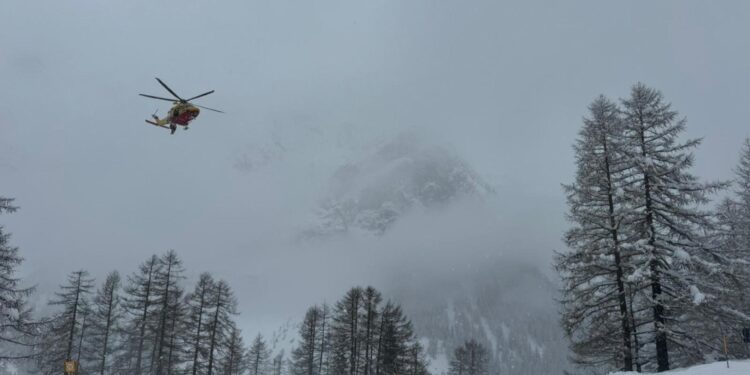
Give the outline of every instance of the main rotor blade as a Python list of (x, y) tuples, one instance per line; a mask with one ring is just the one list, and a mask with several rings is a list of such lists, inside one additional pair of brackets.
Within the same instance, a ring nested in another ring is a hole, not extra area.
[(166, 89), (173, 95), (181, 101), (185, 102), (183, 101), (186, 101), (180, 97), (171, 89), (162, 81), (157, 77), (156, 76), (156, 80)]
[(214, 92), (214, 90), (210, 90), (212, 91), (207, 92), (191, 98), (190, 99), (186, 99), (186, 101), (190, 101), (196, 99), (210, 94)]
[(150, 98), (163, 100), (173, 102), (175, 102), (175, 99), (166, 98), (155, 96), (144, 94), (139, 94), (139, 95)]
[(218, 110), (207, 107), (202, 106), (194, 104), (191, 105), (196, 105), (194, 106), (209, 110), (216, 112), (222, 113), (226, 113), (225, 112)]

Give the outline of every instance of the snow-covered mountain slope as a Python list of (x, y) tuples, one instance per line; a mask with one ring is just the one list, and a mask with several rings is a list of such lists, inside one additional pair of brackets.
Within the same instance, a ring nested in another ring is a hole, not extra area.
[[(745, 375), (750, 374), (750, 361), (730, 361), (729, 368), (727, 368), (727, 362), (717, 362), (709, 364), (695, 366), (683, 369), (675, 369), (662, 374), (677, 375)], [(635, 372), (617, 372), (616, 373), (612, 373), (609, 375), (635, 375)]]
[(422, 143), (412, 134), (404, 133), (383, 144), (372, 154), (360, 160), (340, 166), (331, 178), (329, 191), (321, 204), (318, 215), (320, 222), (309, 231), (309, 235), (327, 235), (359, 229), (374, 233), (381, 234), (391, 227), (402, 215), (415, 208), (435, 208), (465, 196), (486, 194), (492, 190), (464, 161), (443, 148)]
[(414, 278), (399, 274), (393, 279), (400, 281), (388, 288), (401, 301), (417, 332), (422, 338), (431, 361), (431, 371), (436, 375), (445, 373), (455, 348), (468, 339), (475, 339), (484, 345), (490, 354), (490, 373), (496, 373), (513, 375), (556, 374), (569, 367), (567, 345), (558, 323), (558, 316), (554, 299), (557, 289), (547, 278), (534, 267), (510, 260), (495, 260), (460, 271), (426, 278)]

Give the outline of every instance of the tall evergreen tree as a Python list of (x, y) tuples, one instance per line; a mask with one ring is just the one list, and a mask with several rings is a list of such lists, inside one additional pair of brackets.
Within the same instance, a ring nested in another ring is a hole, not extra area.
[(160, 268), (155, 274), (153, 287), (154, 295), (158, 302), (157, 306), (158, 310), (157, 337), (152, 359), (155, 363), (156, 375), (166, 374), (172, 368), (173, 362), (174, 349), (172, 345), (177, 334), (176, 329), (180, 327), (177, 323), (183, 310), (182, 301), (182, 290), (179, 284), (183, 277), (182, 262), (174, 251), (170, 250), (160, 258)]
[(207, 325), (207, 331), (209, 339), (208, 348), (207, 375), (212, 375), (215, 371), (214, 367), (220, 354), (222, 351), (234, 325), (232, 319), (233, 316), (237, 315), (237, 302), (229, 286), (225, 281), (221, 280), (216, 285), (209, 297), (210, 305), (210, 319)]
[(736, 180), (736, 195), (743, 211), (744, 223), (743, 234), (750, 242), (750, 138), (746, 138), (744, 142), (739, 163), (735, 170)]
[(246, 349), (242, 337), (241, 331), (236, 327), (232, 327), (227, 343), (226, 349), (226, 353), (224, 357), (223, 364), (222, 375), (240, 375), (245, 373), (248, 368), (248, 361)]
[(270, 352), (265, 341), (262, 336), (263, 335), (258, 334), (253, 341), (247, 355), (249, 375), (267, 375), (270, 356)]
[(360, 340), (362, 344), (363, 355), (362, 372), (363, 375), (372, 375), (374, 371), (374, 362), (373, 358), (377, 347), (377, 343), (379, 336), (378, 324), (379, 312), (379, 306), (382, 300), (382, 295), (374, 288), (369, 286), (363, 291), (362, 310), (359, 320), (361, 326), (360, 330), (361, 336)]
[(455, 349), (453, 358), (450, 363), (449, 375), (488, 375), (488, 366), (489, 356), (485, 347), (473, 339), (467, 341), (461, 346)]
[[(750, 138), (746, 138), (744, 141), (738, 166), (735, 169), (735, 192), (737, 203), (735, 229), (737, 233), (736, 237), (736, 246), (732, 255), (734, 259), (732, 273), (734, 275), (741, 275), (741, 282), (746, 288), (750, 286)], [(750, 297), (745, 293), (739, 293), (740, 304), (743, 315), (750, 316)], [(743, 288), (734, 288), (735, 292)]]
[(563, 279), (562, 324), (572, 343), (572, 349), (576, 363), (590, 365), (608, 365), (614, 369), (633, 370), (632, 332), (625, 278), (629, 272), (629, 255), (622, 245), (625, 239), (621, 226), (625, 218), (626, 210), (621, 192), (628, 176), (628, 167), (618, 143), (622, 137), (623, 126), (617, 105), (603, 96), (599, 96), (589, 107), (590, 115), (585, 120), (574, 147), (577, 167), (576, 179), (573, 184), (564, 186), (570, 211), (568, 216), (575, 226), (566, 233), (565, 240), (571, 251), (557, 255), (556, 266)]
[[(397, 374), (416, 375), (427, 375), (427, 365), (424, 350), (416, 338), (411, 323), (398, 305), (390, 302), (381, 307), (382, 294), (373, 287), (354, 287), (347, 291), (330, 312), (327, 305), (310, 307), (299, 330), (300, 338), (299, 346), (293, 351), (290, 367), (292, 375), (365, 375), (393, 375)], [(278, 356), (274, 362), (274, 375), (281, 370), (281, 360)]]
[[(299, 329), (300, 341), (299, 345), (292, 351), (292, 371), (293, 375), (317, 375), (320, 368), (319, 342), (323, 333), (319, 331), (323, 314), (322, 309), (316, 305), (307, 310), (303, 321)], [(260, 375), (252, 373), (250, 375)]]
[(60, 286), (61, 291), (56, 293), (56, 298), (49, 303), (53, 306), (61, 306), (62, 310), (53, 316), (43, 341), (39, 361), (39, 366), (43, 373), (48, 374), (59, 373), (61, 364), (66, 360), (73, 360), (78, 353), (79, 341), (82, 336), (83, 326), (82, 311), (94, 285), (87, 271), (79, 270), (70, 274), (66, 284)]
[(414, 340), (408, 347), (408, 361), (406, 365), (406, 369), (405, 374), (412, 375), (429, 375), (428, 366), (428, 362), (425, 356), (424, 349), (422, 345), (419, 341)]
[[(720, 303), (735, 319), (723, 319), (719, 321), (728, 327), (720, 331), (730, 330), (737, 326), (750, 326), (750, 322), (747, 321), (750, 316), (750, 296), (747, 292), (750, 287), (750, 137), (743, 143), (739, 164), (735, 169), (734, 196), (723, 200), (717, 208), (717, 220), (719, 224), (718, 239), (718, 245), (730, 260), (726, 275), (729, 281), (719, 297)], [(734, 353), (741, 358), (746, 358), (750, 356), (750, 348), (739, 340), (729, 340), (730, 353)]]
[(191, 355), (190, 364), (190, 375), (202, 374), (205, 365), (208, 349), (208, 340), (206, 324), (209, 319), (209, 297), (215, 284), (211, 275), (207, 273), (202, 273), (194, 291), (187, 296), (187, 303), (189, 307), (188, 334)]
[(411, 323), (403, 313), (401, 307), (389, 301), (385, 305), (381, 311), (380, 328), (377, 353), (375, 375), (386, 374), (386, 375), (395, 374), (408, 373), (408, 365), (412, 355), (409, 351), (410, 347), (415, 340), (413, 330)]
[(125, 290), (124, 306), (129, 315), (126, 325), (126, 338), (124, 358), (121, 362), (127, 362), (130, 369), (133, 373), (144, 374), (151, 374), (148, 364), (148, 348), (156, 347), (156, 338), (154, 332), (156, 331), (154, 313), (157, 302), (155, 295), (155, 276), (159, 270), (161, 265), (157, 256), (153, 255), (140, 265), (138, 271), (128, 277), (128, 285)]
[(684, 131), (686, 122), (664, 101), (661, 93), (640, 83), (632, 88), (630, 97), (623, 101), (624, 131), (621, 144), (627, 158), (632, 177), (624, 190), (630, 211), (627, 224), (634, 235), (633, 249), (638, 255), (631, 257), (634, 267), (633, 280), (646, 285), (639, 301), (650, 310), (650, 317), (644, 316), (653, 326), (652, 336), (655, 349), (655, 369), (660, 372), (670, 369), (670, 350), (678, 355), (677, 364), (685, 364), (702, 359), (703, 354), (696, 343), (703, 339), (680, 327), (686, 319), (685, 313), (697, 313), (711, 305), (706, 299), (717, 285), (711, 280), (700, 275), (710, 274), (721, 268), (720, 260), (706, 245), (706, 234), (712, 226), (709, 213), (700, 208), (708, 199), (709, 194), (723, 187), (720, 183), (702, 184), (688, 171), (694, 160), (691, 150), (699, 145), (700, 140), (695, 139), (680, 143), (677, 137)]
[(182, 364), (187, 362), (189, 357), (189, 353), (187, 349), (188, 344), (187, 331), (188, 324), (187, 320), (188, 316), (188, 307), (184, 298), (182, 289), (178, 288), (170, 297), (172, 301), (168, 305), (169, 311), (167, 315), (168, 319), (167, 338), (165, 342), (166, 347), (165, 362), (162, 373), (167, 374), (174, 374)]
[[(30, 340), (37, 334), (38, 323), (34, 323), (31, 316), (32, 312), (28, 306), (27, 299), (35, 288), (21, 286), (21, 279), (16, 276), (17, 268), (23, 262), (23, 258), (18, 254), (18, 248), (9, 244), (10, 234), (4, 232), (4, 228), (0, 224), (0, 346), (4, 347), (0, 357), (0, 365), (9, 360), (28, 358), (32, 355), (29, 347), (33, 344)], [(0, 214), (13, 212), (18, 208), (12, 205), (13, 200), (0, 196)]]
[(732, 241), (731, 246), (737, 257), (750, 261), (750, 138), (746, 138), (742, 148), (739, 162), (737, 166), (734, 170), (735, 175), (734, 184), (734, 197), (726, 201), (727, 207), (723, 207), (726, 211), (721, 212), (725, 215), (724, 223), (731, 226), (732, 234), (731, 239)]
[(328, 373), (329, 369), (329, 360), (331, 328), (330, 321), (330, 317), (331, 313), (328, 304), (323, 303), (320, 309), (320, 313), (319, 326), (317, 330), (319, 338), (318, 351), (318, 369), (317, 373), (322, 375)]
[(333, 332), (332, 336), (333, 354), (332, 359), (333, 373), (337, 374), (354, 375), (358, 374), (358, 362), (360, 358), (360, 335), (359, 331), (360, 327), (359, 320), (362, 303), (362, 297), (364, 290), (360, 287), (356, 287), (349, 290), (341, 300), (336, 303), (333, 314)]
[(102, 287), (98, 290), (93, 302), (90, 333), (88, 337), (90, 352), (93, 366), (90, 372), (102, 375), (106, 373), (110, 373), (112, 358), (116, 353), (119, 336), (121, 332), (120, 321), (122, 317), (120, 302), (119, 290), (121, 286), (121, 279), (118, 271), (113, 271), (107, 277)]

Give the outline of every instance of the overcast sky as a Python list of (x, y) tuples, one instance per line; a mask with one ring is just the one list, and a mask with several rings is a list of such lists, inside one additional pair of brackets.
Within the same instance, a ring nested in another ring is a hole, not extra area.
[[(319, 258), (288, 240), (309, 218), (334, 168), (357, 157), (359, 149), (406, 129), (465, 158), (499, 193), (492, 205), (501, 226), (466, 226), (453, 231), (452, 239), (486, 237), (497, 251), (529, 253), (544, 269), (565, 228), (565, 202), (559, 183), (571, 181), (574, 167), (571, 147), (591, 99), (602, 93), (614, 99), (626, 96), (631, 85), (639, 81), (661, 90), (688, 122), (688, 137), (704, 137), (693, 172), (707, 179), (729, 179), (743, 138), (750, 134), (747, 116), (750, 57), (750, 2), (726, 0), (715, 6), (705, 1), (514, 1), (197, 1), (10, 1), (0, 5), (0, 195), (16, 198), (21, 211), (1, 218), (25, 257), (24, 273), (47, 292), (75, 268), (88, 268), (97, 277), (114, 268), (128, 274), (150, 254), (176, 249), (192, 277), (205, 269), (231, 281), (247, 315), (253, 316), (250, 300), (273, 289), (267, 275), (298, 281), (290, 275)], [(185, 97), (213, 89), (217, 92), (196, 102), (225, 111), (226, 115), (203, 111), (190, 130), (171, 135), (142, 121), (157, 109), (162, 116), (170, 104), (140, 97), (138, 93), (167, 96), (154, 79), (157, 75)], [(429, 248), (401, 231), (380, 243), (356, 241), (336, 245), (362, 254), (375, 247)], [(236, 168), (237, 160), (262, 158), (270, 153), (271, 157), (250, 170)], [(348, 269), (350, 282), (369, 282), (358, 269)], [(318, 288), (335, 282), (331, 277), (310, 283)], [(427, 237), (435, 227), (415, 228)], [(309, 295), (313, 302), (328, 297)]]

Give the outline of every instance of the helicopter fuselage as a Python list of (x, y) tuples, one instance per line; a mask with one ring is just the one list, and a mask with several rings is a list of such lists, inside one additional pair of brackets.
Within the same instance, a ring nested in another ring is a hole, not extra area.
[(170, 111), (171, 115), (170, 122), (179, 125), (186, 126), (199, 115), (200, 109), (192, 105), (188, 104), (179, 103), (173, 107)]

